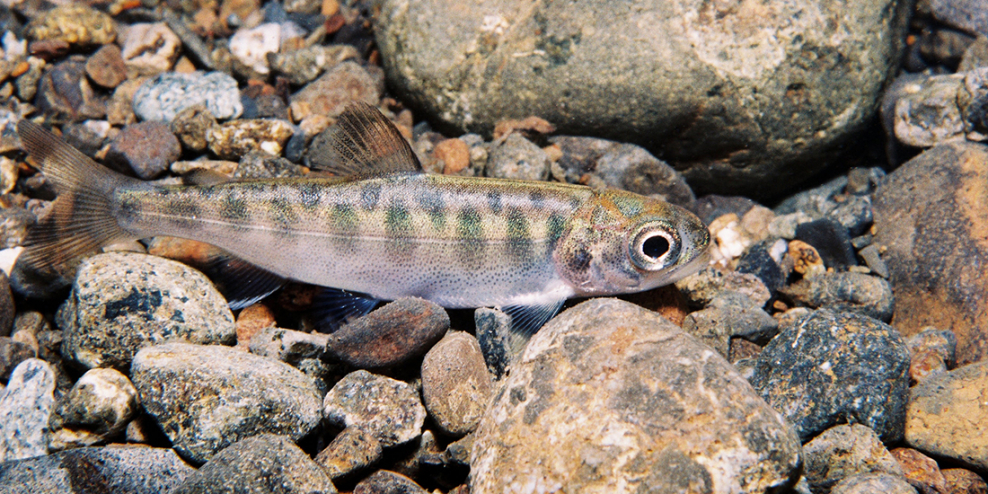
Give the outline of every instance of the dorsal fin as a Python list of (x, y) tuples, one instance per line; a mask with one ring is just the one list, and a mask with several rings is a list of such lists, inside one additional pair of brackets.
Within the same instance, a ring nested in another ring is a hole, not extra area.
[(376, 108), (364, 102), (354, 102), (349, 105), (339, 117), (335, 125), (326, 131), (329, 135), (330, 149), (327, 156), (320, 160), (323, 164), (319, 168), (343, 176), (388, 174), (398, 172), (421, 172), (421, 165), (413, 150), (394, 124)]

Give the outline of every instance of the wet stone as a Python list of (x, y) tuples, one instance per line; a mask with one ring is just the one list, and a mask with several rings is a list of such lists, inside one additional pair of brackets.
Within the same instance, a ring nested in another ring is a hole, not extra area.
[(420, 486), (411, 479), (401, 474), (385, 470), (379, 470), (358, 483), (354, 488), (353, 494), (391, 494), (395, 493), (408, 494), (427, 494), (427, 491)]
[(310, 333), (274, 327), (267, 327), (252, 336), (249, 341), (250, 352), (256, 355), (272, 358), (294, 365), (308, 359), (320, 359), (324, 356), (326, 345), (329, 335), (318, 333)]
[(290, 120), (290, 113), (289, 108), (283, 98), (276, 94), (270, 94), (263, 93), (253, 96), (243, 95), (242, 100), (244, 111), (242, 118), (247, 119), (276, 119), (286, 121)]
[(389, 303), (345, 325), (330, 335), (327, 345), (327, 354), (333, 358), (357, 368), (376, 369), (395, 366), (422, 355), (445, 334), (449, 327), (449, 318), (444, 309), (432, 302), (415, 298), (403, 298)]
[(55, 373), (46, 362), (36, 359), (28, 359), (19, 364), (14, 370), (4, 389), (0, 391), (0, 464), (6, 461), (33, 457), (47, 454), (47, 441), (49, 416), (54, 405)]
[(314, 459), (334, 481), (367, 468), (381, 459), (383, 450), (381, 443), (374, 435), (358, 427), (348, 427), (338, 434)]
[(902, 470), (897, 460), (885, 447), (872, 429), (858, 424), (835, 426), (826, 430), (803, 446), (804, 458), (804, 473), (814, 493), (826, 494), (836, 484), (846, 478), (859, 474), (880, 472), (902, 477)]
[(778, 321), (755, 305), (748, 297), (736, 292), (724, 292), (712, 300), (707, 308), (688, 314), (682, 324), (683, 330), (720, 352), (725, 358), (729, 358), (732, 337), (739, 337), (756, 342), (766, 342), (778, 333), (779, 325)]
[(853, 476), (843, 480), (839, 483), (831, 490), (831, 494), (872, 494), (876, 493), (891, 494), (918, 494), (916, 490), (902, 477), (885, 473), (868, 473)]
[(897, 330), (875, 319), (859, 314), (822, 309), (786, 328), (763, 348), (756, 360), (751, 383), (767, 401), (783, 413), (793, 424), (800, 437), (805, 440), (840, 422), (849, 421), (871, 427), (886, 443), (902, 439), (908, 390), (909, 351)]
[(27, 58), (28, 67), (27, 71), (16, 78), (15, 85), (17, 89), (17, 94), (22, 101), (33, 101), (36, 95), (38, 87), (38, 83), (42, 77), (43, 71), (47, 63), (42, 59), (33, 56)]
[(421, 367), (422, 385), (422, 394), (425, 406), (430, 415), (444, 433), (458, 437), (473, 431), (479, 422), (493, 393), (493, 380), (487, 370), (481, 349), (476, 339), (468, 333), (458, 331), (449, 333), (426, 354)]
[(475, 433), (471, 457), (470, 492), (499, 492), (506, 486), (542, 485), (548, 491), (587, 492), (762, 492), (795, 482), (800, 465), (798, 440), (790, 427), (757, 394), (726, 360), (658, 315), (629, 303), (613, 299), (593, 299), (562, 312), (533, 337), (512, 368), (503, 388)]
[(168, 169), (169, 165), (178, 159), (181, 154), (181, 145), (166, 123), (152, 121), (132, 124), (123, 128), (116, 138), (112, 140), (106, 157), (107, 161), (132, 170), (139, 177), (146, 180), (155, 178)]
[(219, 493), (262, 494), (274, 492), (286, 494), (336, 494), (337, 490), (328, 476), (308, 455), (285, 436), (263, 433), (239, 441), (218, 452), (203, 466), (186, 477), (182, 483), (169, 493), (174, 494), (208, 494)]
[(826, 266), (838, 269), (857, 265), (855, 254), (850, 242), (850, 237), (846, 228), (833, 220), (823, 219), (797, 225), (795, 239), (805, 242), (815, 248)]
[(756, 306), (761, 307), (770, 300), (771, 294), (763, 282), (756, 275), (734, 271), (725, 273), (712, 268), (706, 268), (692, 275), (684, 278), (674, 284), (684, 293), (691, 307), (702, 307), (706, 305), (723, 291), (733, 291), (748, 296)]
[(879, 186), (875, 196), (875, 243), (883, 252), (882, 257), (889, 269), (889, 278), (896, 295), (894, 319), (897, 327), (907, 337), (929, 326), (952, 330), (957, 338), (957, 362), (961, 364), (988, 358), (988, 299), (982, 296), (988, 288), (988, 213), (984, 197), (988, 197), (988, 146), (972, 143), (952, 143), (932, 148), (891, 172)]
[(707, 224), (719, 217), (733, 213), (739, 218), (758, 204), (749, 198), (741, 196), (724, 196), (713, 194), (698, 198), (692, 210)]
[(50, 422), (52, 429), (66, 428), (85, 429), (105, 438), (121, 433), (138, 411), (138, 400), (137, 391), (127, 377), (115, 369), (105, 368), (98, 368), (87, 371), (73, 386), (69, 393), (61, 398), (53, 412)]
[(131, 23), (121, 36), (122, 54), (127, 69), (128, 77), (133, 78), (140, 76), (154, 76), (170, 70), (181, 53), (181, 40), (164, 22), (151, 24), (147, 23)]
[(319, 115), (331, 118), (339, 116), (351, 101), (361, 101), (374, 105), (378, 104), (383, 87), (383, 80), (379, 80), (370, 74), (367, 70), (356, 63), (348, 61), (337, 65), (312, 82), (308, 84), (292, 96), (290, 106), (294, 118), (299, 121), (313, 115)]
[(274, 156), (280, 156), (285, 144), (294, 132), (292, 126), (287, 122), (281, 120), (265, 119), (241, 119), (210, 127), (206, 134), (206, 140), (210, 150), (222, 159), (237, 159), (250, 152), (259, 151)]
[(114, 125), (128, 125), (137, 121), (137, 117), (133, 109), (133, 97), (147, 79), (145, 78), (139, 78), (137, 79), (128, 79), (115, 88), (107, 107), (107, 121)]
[(51, 70), (45, 72), (39, 83), (35, 104), (43, 113), (55, 122), (69, 122), (104, 118), (107, 110), (105, 101), (94, 91), (85, 74), (85, 62), (80, 59), (73, 57), (55, 65)]
[(94, 125), (88, 125), (85, 123), (72, 123), (62, 126), (62, 137), (68, 144), (82, 152), (88, 156), (93, 157), (102, 149), (106, 134), (97, 132)]
[(407, 383), (389, 378), (372, 374), (364, 370), (359, 370), (347, 375), (334, 386), (326, 396), (324, 402), (324, 416), (326, 421), (335, 426), (360, 428), (375, 436), (384, 448), (409, 442), (420, 435), (426, 416), (426, 411), (419, 399), (417, 390)]
[(210, 130), (217, 124), (215, 119), (203, 103), (185, 108), (176, 114), (170, 125), (171, 131), (179, 140), (184, 148), (197, 152), (205, 150), (208, 145), (207, 136)]
[(41, 457), (0, 464), (0, 491), (9, 494), (28, 494), (49, 493), (82, 494), (98, 492), (125, 492), (135, 494), (157, 494), (169, 492), (195, 470), (180, 459), (172, 449), (125, 446), (75, 449)]
[(133, 96), (133, 110), (142, 120), (171, 122), (180, 111), (198, 104), (204, 105), (214, 117), (221, 120), (235, 118), (241, 114), (243, 109), (236, 80), (222, 72), (197, 73), (187, 74), (168, 72), (155, 77), (142, 84)]
[(944, 477), (945, 481), (946, 492), (953, 494), (988, 494), (988, 483), (977, 474), (969, 470), (958, 468), (949, 468), (941, 471)]
[(111, 17), (84, 4), (71, 3), (56, 7), (43, 15), (36, 16), (28, 25), (26, 33), (29, 38), (36, 40), (61, 40), (73, 45), (103, 45), (113, 42), (116, 37), (115, 23)]
[(907, 481), (921, 492), (946, 492), (946, 482), (935, 460), (914, 449), (908, 448), (895, 448), (891, 452), (898, 462)]
[(56, 324), (62, 329), (64, 339), (61, 346), (63, 356), (87, 368), (104, 367), (127, 369), (133, 356), (142, 347), (178, 338), (195, 343), (233, 343), (235, 336), (234, 321), (225, 300), (204, 275), (182, 264), (153, 256), (125, 253), (111, 253), (89, 257), (81, 265), (68, 300), (60, 307), (56, 317)]
[(170, 343), (142, 349), (134, 359), (131, 376), (144, 408), (156, 421), (180, 454), (194, 462), (205, 462), (212, 458), (217, 452), (243, 438), (263, 433), (282, 434), (296, 441), (310, 432), (320, 421), (320, 394), (313, 380), (287, 364), (227, 347)]
[(127, 68), (124, 62), (120, 48), (114, 44), (109, 44), (102, 47), (87, 59), (85, 67), (86, 72), (92, 81), (101, 86), (107, 88), (115, 88), (127, 78)]
[(872, 244), (861, 249), (858, 253), (865, 262), (866, 266), (875, 274), (883, 278), (888, 279), (890, 274), (887, 266), (881, 256), (879, 246)]
[(979, 400), (970, 397), (988, 395), (988, 361), (980, 361), (925, 379), (912, 388), (912, 395), (908, 408), (905, 429), (905, 440), (909, 446), (934, 456), (952, 459), (980, 470), (988, 470), (988, 426), (988, 412)]
[(455, 174), (469, 167), (470, 163), (470, 148), (463, 140), (456, 138), (442, 140), (436, 144), (433, 153), (434, 158), (443, 162), (442, 174)]
[(828, 272), (823, 274), (806, 278), (783, 288), (779, 291), (789, 297), (798, 304), (816, 308), (824, 307), (834, 310), (858, 313), (884, 321), (890, 321), (893, 312), (894, 300), (891, 285), (882, 278), (854, 272)]

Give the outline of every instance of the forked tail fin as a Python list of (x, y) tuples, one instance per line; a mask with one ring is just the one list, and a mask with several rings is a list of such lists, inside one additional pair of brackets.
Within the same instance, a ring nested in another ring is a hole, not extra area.
[(113, 214), (113, 192), (120, 186), (141, 184), (139, 180), (122, 175), (100, 165), (35, 123), (24, 119), (17, 124), (17, 131), (24, 148), (40, 167), (46, 178), (54, 187), (58, 195), (50, 212), (31, 229), (23, 244), (24, 250), (18, 260), (18, 264), (24, 263), (31, 270), (48, 277), (61, 276), (82, 256), (96, 252), (103, 246), (113, 242), (134, 237), (120, 228)]

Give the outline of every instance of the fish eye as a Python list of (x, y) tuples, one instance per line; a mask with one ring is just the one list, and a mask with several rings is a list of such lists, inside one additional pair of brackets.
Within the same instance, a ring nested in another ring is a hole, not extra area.
[(666, 222), (650, 222), (639, 228), (629, 246), (630, 253), (632, 261), (638, 268), (646, 270), (656, 270), (674, 264), (679, 255), (680, 245), (678, 231)]

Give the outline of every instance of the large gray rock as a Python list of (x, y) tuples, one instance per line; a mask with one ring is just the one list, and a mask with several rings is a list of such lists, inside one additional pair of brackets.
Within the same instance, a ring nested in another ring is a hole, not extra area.
[(171, 343), (145, 348), (135, 358), (130, 372), (145, 410), (154, 418), (180, 454), (196, 462), (206, 462), (219, 450), (243, 438), (262, 433), (281, 434), (296, 440), (309, 433), (321, 420), (319, 392), (313, 380), (288, 364), (227, 347)]
[(108, 253), (87, 258), (80, 267), (69, 298), (59, 309), (56, 320), (64, 335), (61, 351), (63, 356), (88, 368), (110, 366), (126, 371), (133, 356), (143, 347), (175, 339), (181, 339), (200, 344), (233, 343), (236, 333), (233, 317), (225, 300), (203, 274), (183, 264), (155, 256), (127, 253)]
[(180, 459), (172, 449), (142, 447), (118, 447), (82, 448), (62, 452), (51, 455), (0, 464), (0, 492), (7, 494), (39, 494), (43, 493), (78, 494), (105, 493), (154, 494), (168, 492), (195, 470)]
[(800, 447), (797, 437), (777, 412), (771, 409), (724, 358), (655, 313), (616, 299), (592, 299), (560, 314), (531, 339), (478, 428), (470, 459), (472, 493), (509, 492), (600, 492), (761, 493), (796, 482), (800, 463)]
[(6, 387), (0, 393), (0, 462), (33, 457), (47, 454), (47, 441), (49, 416), (54, 405), (55, 373), (47, 363), (38, 359), (29, 359), (16, 366)]
[(461, 131), (490, 133), (498, 120), (536, 115), (551, 122), (561, 134), (595, 136), (642, 144), (681, 171), (701, 193), (774, 193), (821, 168), (854, 131), (861, 129), (873, 117), (885, 80), (895, 72), (910, 2), (896, 0), (738, 2), (711, 2), (692, 0), (615, 3), (598, 0), (534, 3), (515, 0), (484, 2), (382, 0), (376, 34), (391, 87), (435, 119)]

